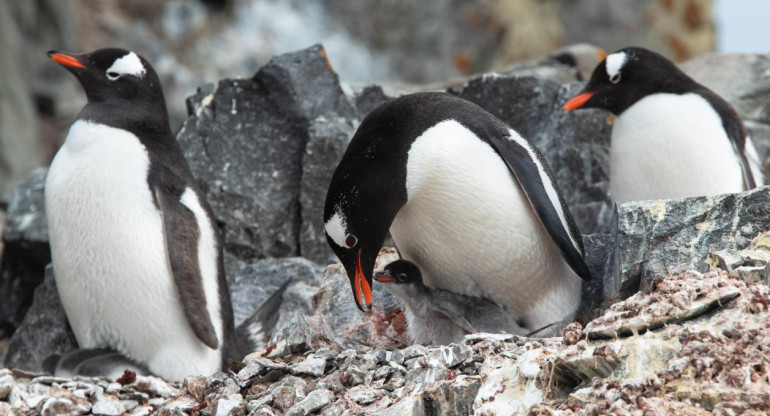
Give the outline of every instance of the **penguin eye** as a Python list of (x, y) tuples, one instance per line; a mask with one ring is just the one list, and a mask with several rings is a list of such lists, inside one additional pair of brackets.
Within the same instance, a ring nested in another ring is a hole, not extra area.
[(116, 72), (112, 71), (106, 73), (107, 77), (107, 78), (112, 81), (117, 80), (119, 77), (120, 79), (120, 74)]
[(407, 281), (407, 275), (405, 273), (401, 273), (397, 275), (397, 279), (399, 282), (403, 282)]
[(620, 80), (621, 77), (619, 72), (610, 77), (610, 82), (614, 84), (617, 84)]
[(351, 248), (357, 244), (357, 239), (354, 235), (350, 234), (349, 234), (346, 236), (345, 243), (347, 247), (347, 248)]

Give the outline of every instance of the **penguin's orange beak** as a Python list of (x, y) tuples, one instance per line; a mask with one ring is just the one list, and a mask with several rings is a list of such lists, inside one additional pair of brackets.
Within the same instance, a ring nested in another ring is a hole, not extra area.
[(594, 92), (585, 92), (571, 99), (566, 103), (564, 104), (563, 109), (566, 111), (570, 111), (582, 107), (594, 94)]
[(361, 265), (361, 250), (359, 250), (356, 265), (354, 284), (355, 293), (358, 304), (364, 307), (364, 310), (371, 310), (373, 298), (371, 287), (363, 272)]
[(47, 54), (53, 61), (61, 65), (66, 67), (79, 68), (87, 68), (84, 64), (76, 58), (72, 56), (68, 55), (64, 53), (53, 51), (49, 51)]

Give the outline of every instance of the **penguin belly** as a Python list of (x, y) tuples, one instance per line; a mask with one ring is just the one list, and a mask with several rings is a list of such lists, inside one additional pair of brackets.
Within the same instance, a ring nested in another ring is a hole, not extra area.
[(643, 98), (616, 117), (612, 132), (610, 156), (610, 174), (611, 196), (615, 201), (678, 198), (739, 192), (744, 190), (743, 174), (739, 158), (724, 129), (719, 115), (702, 96), (692, 93), (682, 95), (659, 93)]
[(426, 286), (469, 296), (488, 298), (507, 309), (516, 319), (523, 319), (529, 328), (536, 328), (559, 320), (571, 318), (579, 302), (581, 280), (563, 259), (558, 248), (548, 235), (503, 159), (491, 147), (462, 125), (452, 121), (439, 123), (416, 139), (409, 150), (407, 164), (407, 187), (408, 201), (397, 214), (389, 231), (403, 258), (413, 261), (421, 269)]
[[(48, 172), (45, 194), (50, 233), (50, 243), (57, 287), (68, 319), (81, 348), (111, 347), (141, 364), (145, 364), (152, 372), (169, 380), (178, 381), (191, 374), (211, 374), (221, 369), (221, 352), (207, 347), (196, 337), (185, 317), (167, 258), (161, 214), (154, 204), (147, 178), (150, 163), (148, 153), (137, 137), (129, 132), (79, 119), (72, 127), (65, 142), (55, 157)], [(204, 282), (209, 311), (218, 338), (221, 344), (223, 332), (216, 293), (211, 294), (211, 283)]]

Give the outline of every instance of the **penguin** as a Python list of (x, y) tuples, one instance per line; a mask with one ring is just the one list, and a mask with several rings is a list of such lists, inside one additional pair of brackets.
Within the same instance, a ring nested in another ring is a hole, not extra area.
[(381, 104), (365, 117), (350, 142), (331, 179), (324, 208), (324, 228), (328, 243), (346, 269), (358, 308), (369, 310), (372, 303), (372, 274), (376, 257), (389, 231), (401, 258), (411, 261), (420, 268), (425, 286), (467, 296), (489, 299), (504, 308), (526, 330), (573, 317), (580, 300), (581, 279), (591, 279), (585, 262), (582, 238), (544, 158), (529, 141), (479, 106), (448, 93), (425, 92), (401, 96)]
[(88, 376), (103, 376), (115, 381), (122, 376), (126, 370), (130, 371), (138, 375), (149, 375), (150, 373), (145, 367), (138, 364), (121, 354), (109, 348), (98, 348), (94, 349), (78, 349), (63, 355), (54, 354), (46, 358), (43, 364), (44, 371), (61, 377)]
[(80, 349), (111, 349), (154, 374), (171, 381), (180, 381), (187, 375), (209, 375), (226, 368), (228, 357), (238, 357), (243, 353), (234, 334), (232, 310), (223, 265), (221, 236), (203, 192), (198, 187), (179, 145), (171, 131), (164, 98), (159, 78), (147, 60), (132, 51), (110, 48), (83, 54), (50, 51), (47, 56), (68, 70), (78, 79), (87, 96), (87, 102), (70, 128), (67, 137), (51, 163), (45, 184), (45, 201), (55, 279), (65, 312)]
[(607, 54), (605, 50), (596, 46), (586, 43), (577, 43), (560, 48), (552, 53), (544, 60), (545, 62), (554, 61), (572, 67), (576, 69), (576, 76), (579, 81), (583, 81), (589, 77), (598, 63), (606, 58)]
[(611, 195), (616, 201), (679, 198), (741, 192), (765, 184), (757, 152), (738, 114), (730, 104), (708, 88), (699, 84), (679, 69), (673, 62), (650, 50), (638, 47), (628, 47), (608, 55), (594, 70), (589, 81), (581, 93), (567, 102), (563, 108), (568, 111), (583, 108), (602, 108), (615, 115), (611, 139), (610, 160), (610, 181)]
[(486, 299), (465, 296), (442, 290), (432, 289), (424, 285), (420, 271), (414, 263), (401, 259), (390, 263), (383, 270), (374, 272), (374, 280), (383, 284), (386, 289), (404, 303), (409, 338), (413, 343), (441, 345), (460, 342), (466, 334), (481, 332), (498, 332), (503, 331), (521, 336), (525, 333), (510, 314), (498, 305)]

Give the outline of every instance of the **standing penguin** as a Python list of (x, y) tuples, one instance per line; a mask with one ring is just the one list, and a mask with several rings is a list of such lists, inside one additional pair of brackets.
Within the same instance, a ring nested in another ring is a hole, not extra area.
[(180, 147), (171, 132), (164, 98), (158, 76), (146, 60), (133, 52), (121, 49), (103, 49), (78, 55), (54, 51), (47, 53), (51, 58), (74, 74), (84, 88), (88, 101), (77, 117), (49, 169), (45, 187), (46, 212), (48, 217), (52, 258), (57, 286), (65, 312), (80, 348), (111, 348), (159, 376), (176, 382), (191, 374), (209, 375), (224, 368), (228, 355), (236, 355), (231, 305), (223, 268), (221, 239), (212, 213), (187, 164)]
[(563, 109), (602, 108), (616, 115), (612, 132), (610, 156), (610, 173), (611, 195), (616, 200), (665, 199), (739, 192), (764, 184), (759, 158), (740, 118), (731, 105), (708, 88), (699, 84), (680, 70), (675, 64), (658, 54), (643, 48), (629, 47), (608, 55), (595, 69), (583, 92), (566, 103)]
[(421, 270), (425, 286), (469, 296), (490, 299), (507, 310), (526, 330), (573, 317), (580, 299), (581, 277), (589, 280), (590, 274), (584, 261), (582, 239), (542, 155), (523, 137), (477, 105), (446, 93), (417, 93), (396, 98), (377, 107), (363, 120), (332, 177), (325, 205), (324, 218), (327, 241), (346, 269), (359, 308), (370, 308), (372, 300), (372, 275), (375, 259), (389, 230), (402, 258), (412, 261)]

